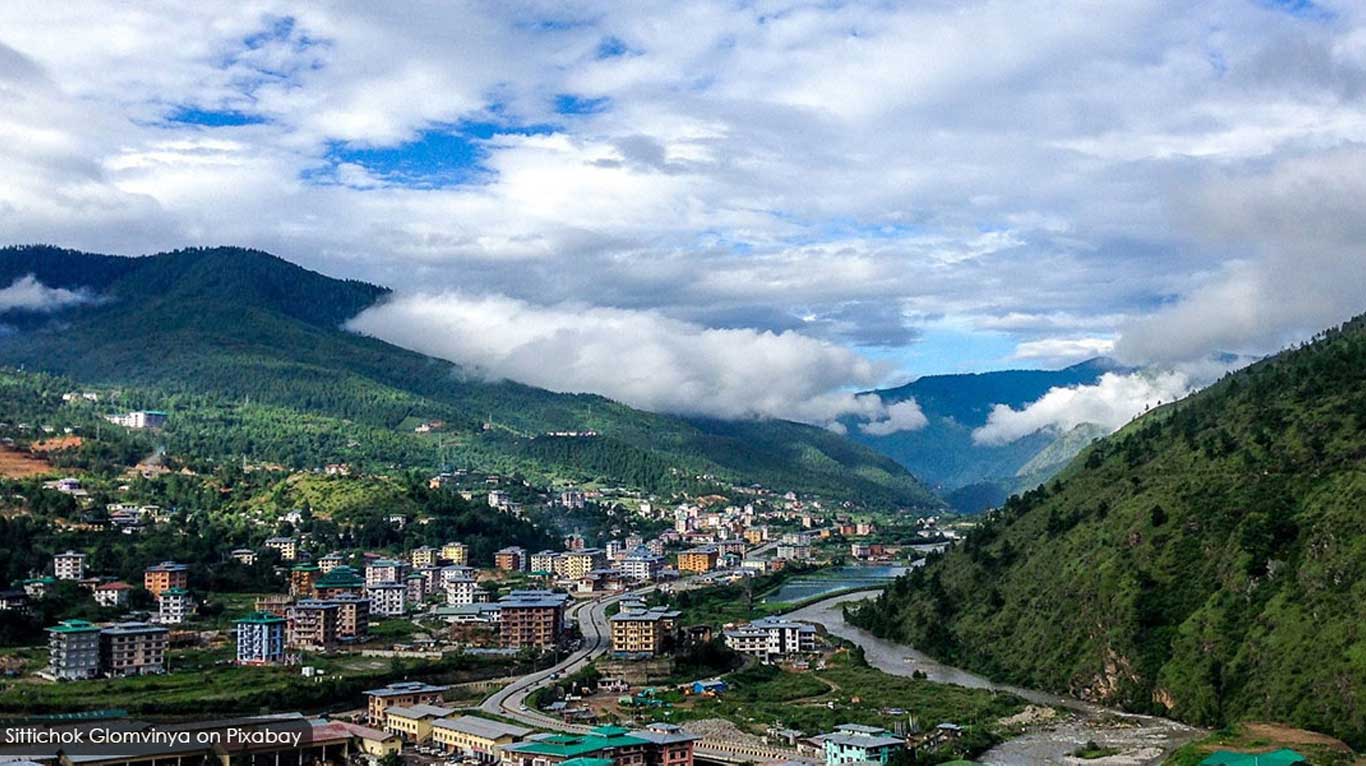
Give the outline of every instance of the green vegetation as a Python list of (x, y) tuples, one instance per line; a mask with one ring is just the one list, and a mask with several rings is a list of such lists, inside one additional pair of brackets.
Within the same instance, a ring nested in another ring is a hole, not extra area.
[(1094, 741), (1088, 741), (1085, 745), (1071, 752), (1070, 755), (1084, 760), (1095, 760), (1112, 756), (1119, 753), (1121, 750), (1111, 747), (1105, 747), (1098, 744)]
[(812, 734), (832, 731), (837, 724), (852, 722), (889, 728), (912, 721), (921, 729), (946, 721), (964, 725), (964, 734), (950, 751), (916, 756), (916, 761), (933, 764), (955, 757), (972, 757), (999, 741), (996, 722), (1021, 710), (1024, 702), (1009, 695), (891, 675), (869, 666), (857, 649), (836, 653), (825, 668), (802, 673), (788, 672), (774, 666), (752, 666), (724, 676), (731, 689), (717, 697), (682, 697), (674, 691), (663, 695), (664, 700), (680, 705), (657, 715), (662, 719), (677, 722), (718, 717), (732, 721), (745, 730), (758, 734), (775, 725)]
[(1366, 492), (1366, 320), (1360, 317), (1340, 329), (1320, 334), (1313, 342), (1252, 366), (1187, 399), (1153, 411), (1113, 436), (1089, 448), (1053, 483), (1011, 499), (1003, 510), (984, 519), (964, 543), (903, 578), (852, 619), (879, 634), (907, 642), (937, 657), (1004, 681), (1060, 691), (1214, 727), (1249, 719), (1278, 721), (1334, 735), (1360, 748), (1366, 740), (1366, 639), (1361, 630), (1366, 624), (1366, 523), (1361, 504)]
[[(379, 286), (327, 278), (261, 252), (229, 248), (184, 250), (136, 259), (92, 255), (45, 247), (0, 248), (0, 281), (32, 274), (49, 286), (88, 289), (106, 300), (68, 310), (56, 317), (3, 315), (0, 319), (21, 331), (0, 339), (0, 361), (28, 369), (64, 374), (87, 384), (125, 389), (121, 404), (158, 408), (172, 414), (162, 436), (170, 453), (209, 462), (238, 461), (245, 457), (303, 468), (344, 461), (365, 469), (459, 465), (508, 474), (520, 473), (540, 484), (558, 481), (624, 483), (655, 493), (705, 489), (717, 482), (750, 482), (883, 506), (941, 507), (932, 494), (895, 462), (820, 428), (783, 421), (722, 422), (647, 414), (596, 396), (553, 393), (513, 383), (481, 381), (452, 365), (338, 328), (388, 292)], [(433, 419), (445, 422), (443, 430), (419, 435), (410, 425)], [(546, 431), (591, 431), (598, 437), (552, 438)], [(87, 404), (92, 413), (110, 406)]]

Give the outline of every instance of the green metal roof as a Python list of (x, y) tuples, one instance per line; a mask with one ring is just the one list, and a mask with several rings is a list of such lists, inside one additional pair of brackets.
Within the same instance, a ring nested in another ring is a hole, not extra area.
[(292, 570), (298, 572), (318, 571), (319, 567), (311, 563), (302, 563), (294, 566)]
[(69, 633), (99, 631), (99, 627), (89, 621), (81, 619), (73, 619), (59, 622), (56, 626), (46, 628), (48, 632)]
[[(591, 755), (605, 750), (648, 744), (646, 740), (627, 735), (625, 729), (614, 727), (602, 728), (584, 736), (575, 736), (564, 734), (553, 734), (540, 739), (518, 743), (503, 748), (507, 751), (570, 758)], [(608, 730), (612, 735), (596, 735), (599, 730)]]
[(237, 619), (234, 623), (243, 624), (265, 624), (284, 623), (285, 619), (265, 611), (257, 611), (253, 613)]
[(1305, 765), (1310, 764), (1306, 757), (1294, 750), (1286, 748), (1269, 752), (1259, 753), (1249, 753), (1221, 750), (1214, 752), (1201, 761), (1200, 765), (1213, 766), (1282, 766)]
[(610, 766), (614, 764), (612, 760), (604, 758), (591, 758), (586, 757), (582, 758), (575, 758), (563, 761), (560, 765), (565, 766)]
[(342, 565), (327, 572), (317, 579), (314, 586), (319, 589), (332, 588), (352, 588), (365, 585), (365, 581), (363, 576), (350, 566)]

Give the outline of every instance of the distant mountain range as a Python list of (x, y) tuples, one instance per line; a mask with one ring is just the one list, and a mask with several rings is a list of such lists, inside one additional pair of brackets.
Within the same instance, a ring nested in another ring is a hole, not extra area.
[[(781, 420), (730, 422), (649, 414), (597, 396), (555, 393), (510, 382), (491, 382), (468, 375), (457, 366), (340, 329), (342, 323), (389, 293), (384, 287), (320, 275), (263, 252), (234, 248), (192, 249), (135, 258), (91, 254), (43, 246), (0, 248), (0, 289), (32, 275), (42, 287), (28, 286), (26, 300), (10, 302), (0, 319), (8, 334), (0, 338), (0, 363), (61, 374), (87, 384), (136, 387), (147, 393), (148, 407), (165, 406), (173, 412), (166, 434), (170, 450), (207, 457), (256, 457), (311, 467), (326, 461), (429, 467), (450, 463), (550, 480), (595, 480), (656, 490), (677, 489), (701, 475), (882, 505), (937, 510), (943, 503), (898, 463), (825, 429)], [(413, 427), (431, 421), (443, 422), (439, 429), (419, 435)], [(592, 437), (549, 436), (558, 431), (598, 433)]]
[(1361, 751), (1366, 745), (1366, 449), (1366, 320), (1364, 315), (1301, 346), (1251, 365), (1190, 397), (1156, 408), (1088, 448), (1053, 480), (986, 517), (965, 541), (898, 582), (855, 620), (876, 633), (908, 642), (939, 659), (971, 668), (997, 680), (1044, 688), (1215, 727), (1252, 719), (1286, 723), (1335, 735)]
[(1011, 370), (983, 373), (938, 375), (920, 378), (900, 387), (872, 391), (889, 404), (914, 398), (929, 421), (924, 428), (885, 435), (867, 435), (853, 420), (845, 423), (851, 438), (897, 461), (941, 494), (958, 510), (970, 514), (1001, 504), (1012, 492), (1035, 486), (1063, 467), (1080, 449), (1105, 431), (1093, 425), (1083, 425), (1062, 436), (1044, 430), (1003, 445), (983, 445), (973, 442), (972, 431), (984, 425), (994, 405), (1003, 404), (1017, 409), (1036, 401), (1053, 388), (1093, 384), (1106, 372), (1125, 370), (1107, 358), (1096, 358), (1059, 370)]

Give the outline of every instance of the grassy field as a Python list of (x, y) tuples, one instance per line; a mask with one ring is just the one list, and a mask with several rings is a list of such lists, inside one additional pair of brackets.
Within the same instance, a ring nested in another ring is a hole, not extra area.
[(1168, 758), (1166, 765), (1197, 765), (1212, 752), (1219, 750), (1254, 753), (1268, 752), (1284, 748), (1292, 749), (1304, 755), (1315, 765), (1348, 765), (1357, 763), (1357, 757), (1348, 745), (1330, 736), (1278, 724), (1246, 722), (1231, 727), (1218, 730), (1206, 737), (1183, 746)]
[(728, 719), (744, 729), (761, 735), (771, 725), (799, 730), (808, 734), (827, 732), (837, 724), (853, 722), (890, 728), (911, 718), (924, 728), (949, 720), (968, 729), (962, 743), (964, 754), (973, 755), (999, 740), (994, 730), (996, 721), (1020, 711), (1025, 703), (1012, 696), (890, 675), (867, 665), (857, 651), (840, 650), (831, 659), (826, 669), (797, 673), (766, 666), (750, 667), (724, 677), (732, 688), (717, 698), (685, 697), (673, 691), (660, 696), (674, 707), (658, 715), (662, 719), (676, 721), (716, 718)]

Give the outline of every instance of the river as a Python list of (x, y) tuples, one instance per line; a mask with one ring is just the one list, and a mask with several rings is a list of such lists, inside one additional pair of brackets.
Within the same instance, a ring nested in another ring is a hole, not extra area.
[(897, 565), (871, 566), (843, 566), (823, 569), (815, 572), (794, 577), (784, 583), (773, 593), (763, 598), (764, 603), (793, 603), (805, 601), (826, 594), (858, 588), (875, 589), (886, 585), (908, 571), (907, 567)]
[[(824, 626), (826, 632), (861, 646), (869, 664), (890, 674), (909, 676), (915, 671), (923, 671), (931, 681), (1011, 693), (1035, 705), (1069, 712), (1065, 717), (1029, 729), (982, 754), (977, 761), (990, 765), (1157, 764), (1170, 752), (1205, 733), (1199, 729), (1163, 718), (1127, 713), (1055, 694), (995, 683), (979, 675), (938, 662), (911, 647), (885, 640), (845, 622), (841, 604), (876, 597), (880, 589), (841, 595), (787, 613), (787, 617)], [(1085, 762), (1068, 754), (1090, 741), (1119, 751), (1115, 756)]]

